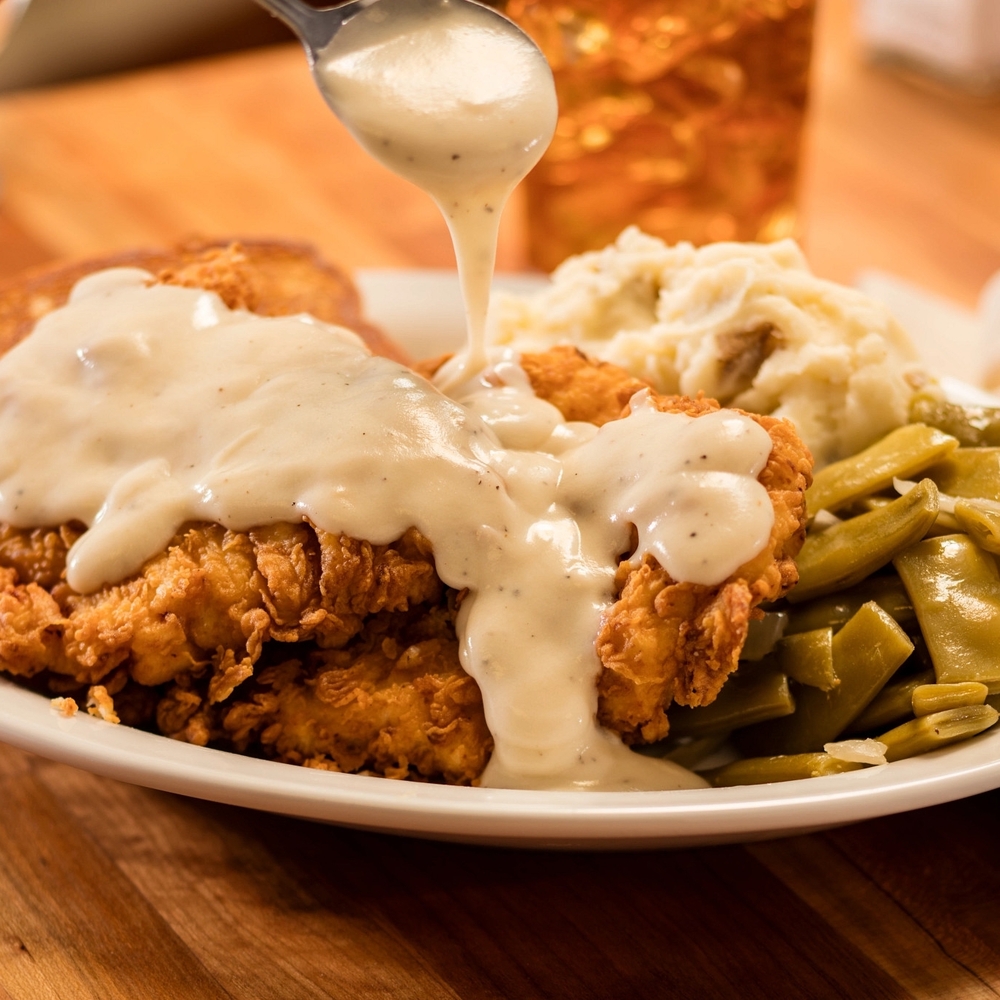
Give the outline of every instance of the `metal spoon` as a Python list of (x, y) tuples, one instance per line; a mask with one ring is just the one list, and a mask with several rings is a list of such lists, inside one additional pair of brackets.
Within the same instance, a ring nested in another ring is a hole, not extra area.
[(325, 47), (347, 19), (377, 0), (355, 0), (332, 8), (322, 9), (312, 8), (300, 0), (257, 0), (260, 4), (290, 27), (300, 39), (305, 49), (311, 66), (315, 64), (319, 52)]

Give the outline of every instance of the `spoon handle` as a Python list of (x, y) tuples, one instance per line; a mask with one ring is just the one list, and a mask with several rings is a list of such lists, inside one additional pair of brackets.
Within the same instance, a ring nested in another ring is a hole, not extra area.
[[(311, 63), (313, 62), (318, 52), (325, 47), (339, 27), (342, 19), (337, 17), (335, 10), (329, 8), (321, 9), (314, 8), (299, 0), (256, 0), (260, 4), (290, 27), (302, 41)], [(353, 4), (345, 4), (344, 7), (353, 7)]]

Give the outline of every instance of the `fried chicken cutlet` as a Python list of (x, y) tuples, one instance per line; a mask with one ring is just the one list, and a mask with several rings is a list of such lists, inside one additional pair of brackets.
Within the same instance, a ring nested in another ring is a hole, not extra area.
[(192, 238), (166, 250), (132, 250), (79, 262), (41, 266), (0, 284), (0, 355), (28, 335), (40, 317), (65, 304), (75, 283), (87, 275), (106, 268), (133, 267), (151, 272), (159, 282), (216, 291), (229, 308), (244, 308), (262, 316), (278, 316), (306, 312), (326, 322), (347, 327), (357, 332), (375, 353), (408, 363), (407, 353), (362, 317), (359, 295), (346, 274), (322, 260), (312, 247), (299, 243), (257, 240), (223, 241)]
[[(645, 556), (637, 569), (627, 558), (620, 562), (616, 582), (616, 601), (606, 614), (595, 644), (603, 668), (598, 681), (600, 723), (630, 744), (652, 743), (664, 738), (670, 729), (666, 709), (673, 703), (694, 707), (711, 703), (737, 665), (755, 607), (785, 594), (799, 579), (794, 560), (805, 538), (804, 491), (811, 482), (812, 457), (789, 422), (755, 414), (745, 414), (768, 431), (773, 449), (759, 479), (768, 491), (776, 518), (766, 548), (717, 587), (674, 581), (652, 556)], [(575, 347), (562, 345), (539, 354), (521, 354), (520, 362), (538, 396), (556, 405), (567, 420), (580, 420), (600, 425), (628, 414), (630, 397), (648, 386), (614, 364), (589, 359)], [(697, 417), (721, 409), (713, 399), (653, 395), (658, 410)]]
[[(477, 684), (461, 670), (453, 620), (462, 595), (440, 584), (428, 542), (413, 530), (386, 547), (330, 534), (307, 523), (274, 525), (242, 533), (207, 524), (189, 524), (134, 577), (87, 595), (74, 594), (65, 582), (65, 555), (83, 525), (0, 530), (0, 662), (5, 670), (58, 694), (101, 687), (124, 721), (151, 725), (176, 738), (261, 753), (282, 760), (331, 769), (471, 782), (482, 772), (492, 748)], [(676, 583), (648, 556), (637, 569), (623, 560), (614, 602), (596, 640), (601, 663), (599, 719), (629, 742), (646, 742), (665, 736), (669, 703), (708, 704), (734, 668), (756, 603), (779, 596), (795, 580), (793, 557), (801, 539), (809, 456), (786, 423), (755, 417), (775, 444), (761, 479), (775, 506), (775, 524), (766, 550), (717, 588)], [(612, 365), (596, 364), (569, 348), (521, 359), (536, 391), (571, 419), (602, 423), (626, 413), (629, 397), (643, 385)], [(214, 249), (162, 271), (161, 280), (217, 289), (238, 305), (253, 304), (232, 253)], [(698, 415), (719, 408), (712, 401), (660, 396), (657, 408)]]

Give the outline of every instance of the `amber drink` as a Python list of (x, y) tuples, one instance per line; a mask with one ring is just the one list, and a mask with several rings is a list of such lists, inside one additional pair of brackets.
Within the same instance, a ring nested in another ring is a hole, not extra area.
[(538, 42), (554, 70), (561, 114), (552, 146), (527, 180), (532, 262), (546, 271), (571, 254), (608, 244), (630, 222), (669, 241), (772, 240), (795, 232), (794, 192), (806, 98), (815, 0), (508, 0), (497, 5)]

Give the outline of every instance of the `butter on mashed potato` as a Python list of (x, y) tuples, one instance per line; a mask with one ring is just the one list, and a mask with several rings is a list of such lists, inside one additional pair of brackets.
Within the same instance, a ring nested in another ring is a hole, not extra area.
[(568, 259), (553, 273), (550, 286), (529, 297), (501, 297), (492, 319), (491, 341), (526, 351), (543, 350), (559, 342), (573, 342), (587, 353), (618, 364), (665, 393), (696, 394), (700, 389), (726, 405), (791, 419), (821, 465), (852, 454), (906, 422), (911, 395), (930, 381), (909, 339), (885, 307), (860, 292), (813, 276), (798, 245), (789, 239), (770, 244), (719, 243), (698, 248), (686, 243), (670, 246), (631, 227), (612, 246)]

